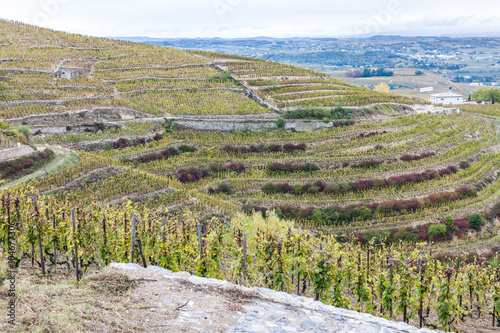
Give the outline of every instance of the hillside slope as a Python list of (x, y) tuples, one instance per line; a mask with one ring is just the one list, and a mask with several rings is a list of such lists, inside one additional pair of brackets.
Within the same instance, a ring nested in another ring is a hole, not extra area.
[(137, 110), (152, 116), (191, 115), (239, 115), (264, 114), (302, 107), (331, 107), (340, 105), (350, 107), (362, 107), (370, 104), (387, 102), (411, 104), (416, 102), (410, 98), (377, 92), (348, 84), (336, 79), (326, 78), (324, 74), (302, 68), (249, 58), (202, 52), (190, 52), (169, 48), (77, 35), (0, 20), (0, 119), (22, 118), (29, 115), (93, 109), (99, 107), (109, 107)]

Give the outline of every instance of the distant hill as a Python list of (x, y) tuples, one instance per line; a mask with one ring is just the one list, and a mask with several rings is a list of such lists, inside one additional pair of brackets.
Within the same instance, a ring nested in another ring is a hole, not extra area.
[[(340, 106), (358, 108), (377, 103), (398, 103), (411, 104), (416, 102), (409, 98), (369, 90), (334, 79), (327, 78), (325, 74), (312, 70), (280, 63), (218, 53), (181, 50), (179, 49), (112, 39), (96, 38), (39, 28), (28, 25), (2, 20), (0, 24), (0, 51), (1, 91), (0, 118), (17, 118), (35, 114), (56, 113), (102, 107), (115, 107), (136, 110), (151, 116), (188, 115), (241, 115), (270, 113), (304, 107), (328, 108)], [(145, 37), (135, 37), (127, 39), (144, 42), (151, 39)]]
[(450, 37), (436, 36), (412, 37), (393, 35), (360, 36), (345, 38), (272, 38), (268, 37), (227, 39), (213, 38), (177, 39), (139, 38), (141, 39), (127, 38), (131, 40), (162, 46), (167, 46), (185, 49), (192, 49), (233, 54), (297, 65), (328, 73), (336, 77), (346, 67), (362, 68), (363, 67), (426, 70), (441, 71), (441, 75), (449, 79), (459, 76), (470, 76), (474, 82), (490, 82), (500, 80), (500, 37)]

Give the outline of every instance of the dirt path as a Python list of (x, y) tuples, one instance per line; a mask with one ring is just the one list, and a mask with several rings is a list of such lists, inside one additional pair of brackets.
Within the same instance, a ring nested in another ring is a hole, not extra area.
[(0, 191), (14, 186), (21, 183), (26, 182), (34, 178), (40, 177), (45, 175), (50, 174), (60, 169), (64, 165), (70, 162), (72, 154), (70, 150), (63, 148), (48, 146), (44, 146), (52, 150), (53, 150), (56, 155), (53, 161), (41, 168), (30, 174), (18, 179), (0, 186)]

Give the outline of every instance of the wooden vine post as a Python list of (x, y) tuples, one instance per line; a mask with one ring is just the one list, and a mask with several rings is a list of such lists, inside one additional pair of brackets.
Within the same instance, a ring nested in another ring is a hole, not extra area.
[(34, 207), (36, 224), (38, 243), (39, 247), (40, 261), (42, 272), (43, 275), (45, 275), (45, 265), (42, 242), (43, 244), (43, 242), (41, 234), (42, 230), (42, 226), (41, 225), (42, 223), (36, 201), (36, 197), (33, 197), (33, 203)]
[[(200, 262), (203, 258), (203, 244), (202, 237), (201, 224), (199, 224), (197, 225), (197, 229), (199, 248), (199, 252)], [(203, 263), (204, 268), (203, 271), (203, 276), (205, 275), (205, 271), (206, 267), (205, 268), (205, 263)]]
[(147, 268), (147, 262), (144, 253), (141, 240), (139, 239), (137, 239), (137, 243), (139, 248), (140, 253), (144, 269), (145, 268)]
[(166, 220), (165, 216), (163, 216), (162, 221), (162, 243), (165, 244), (166, 238)]
[[(107, 229), (106, 220), (105, 215), (102, 220), (103, 234), (103, 242), (104, 248), (106, 252), (106, 255), (107, 256)], [(108, 263), (108, 261), (107, 257), (105, 258), (105, 264), (107, 267)]]
[[(300, 282), (301, 276), (300, 269), (300, 265), (298, 262), (297, 267), (297, 295), (300, 295)], [(300, 252), (301, 247), (301, 243), (299, 238), (298, 243), (298, 251)]]
[[(8, 196), (7, 202), (5, 202), (5, 195), (2, 196), (2, 205), (7, 211), (7, 230), (11, 230), (11, 221), (10, 202), (10, 193)], [(5, 249), (2, 245), (2, 253), (5, 253)]]
[(134, 212), (133, 216), (132, 231), (132, 237), (131, 250), (130, 259), (130, 263), (133, 263), (134, 259), (135, 244), (136, 230), (136, 215)]
[(201, 259), (202, 253), (202, 248), (201, 231), (201, 226), (199, 223), (197, 226), (198, 239), (199, 247), (199, 255)]
[[(393, 281), (393, 276), (394, 262), (392, 258), (391, 257), (389, 266), (390, 268), (390, 280), (389, 282), (392, 287)], [(393, 316), (393, 306), (391, 303), (390, 312), (390, 317), (392, 320)]]
[(243, 276), (245, 280), (246, 278), (246, 268), (247, 250), (247, 235), (248, 234), (244, 233), (243, 238), (243, 264), (242, 262)]
[[(54, 214), (53, 225), (54, 237), (53, 242), (54, 240), (54, 271), (56, 271), (57, 267), (57, 226), (56, 217)], [(48, 212), (47, 215), (48, 217)]]
[(124, 241), (124, 248), (126, 253), (125, 254), (125, 258), (128, 255), (127, 250), (126, 243), (128, 230), (127, 227), (127, 213), (125, 213), (124, 216), (124, 230), (123, 228), (124, 235), (123, 233)]
[(422, 285), (423, 281), (423, 272), (422, 261), (423, 260), (419, 259), (418, 264), (418, 269), (420, 277), (420, 284), (421, 282), (419, 293), (420, 294), (419, 301), (419, 323), (421, 329), (423, 325), (423, 296), (421, 291), (423, 287)]
[[(500, 297), (500, 295), (495, 295), (497, 296), (493, 296), (493, 300), (492, 315), (493, 319), (492, 320), (492, 327), (495, 327), (495, 324), (497, 324), (497, 326), (500, 326), (500, 318), (497, 318), (496, 313), (497, 315), (497, 307), (495, 303), (498, 302), (500, 302), (500, 299), (496, 300), (495, 301), (495, 297)], [(494, 279), (498, 282), (500, 282), (500, 270), (498, 267), (496, 270), (496, 279)]]
[(76, 274), (77, 282), (79, 282), (80, 278), (78, 261), (78, 248), (77, 233), (75, 219), (75, 213), (74, 209), (71, 209), (72, 226), (74, 243), (75, 262)]
[(368, 283), (370, 276), (370, 249), (368, 246), (367, 251), (367, 262), (366, 266), (367, 268), (366, 275), (366, 279), (367, 283)]

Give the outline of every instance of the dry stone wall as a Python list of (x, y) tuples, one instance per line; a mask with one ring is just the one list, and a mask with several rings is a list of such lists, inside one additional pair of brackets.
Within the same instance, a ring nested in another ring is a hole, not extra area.
[(4, 121), (15, 126), (21, 125), (47, 127), (66, 126), (70, 126), (88, 124), (92, 124), (96, 122), (110, 122), (131, 120), (139, 118), (144, 118), (147, 116), (132, 109), (114, 108), (97, 108), (97, 109), (78, 111), (73, 111), (57, 114), (34, 115), (23, 118), (6, 120)]
[(196, 130), (221, 131), (232, 131), (255, 130), (261, 130), (276, 127), (276, 122), (271, 120), (253, 121), (239, 121), (231, 120), (233, 121), (215, 120), (178, 120), (174, 122), (181, 127)]
[(29, 146), (25, 145), (22, 146), (13, 148), (12, 148), (0, 150), (0, 161), (4, 161), (18, 158), (27, 155), (34, 153), (34, 149)]

